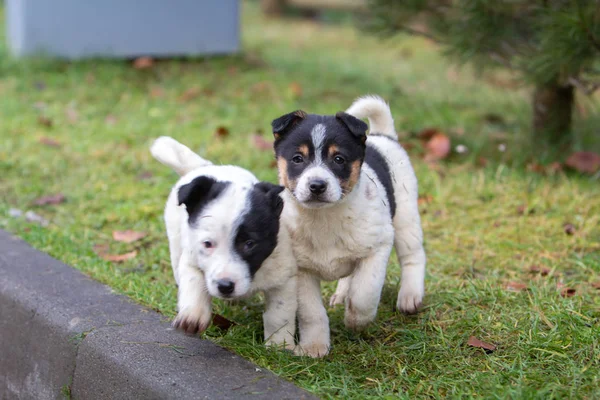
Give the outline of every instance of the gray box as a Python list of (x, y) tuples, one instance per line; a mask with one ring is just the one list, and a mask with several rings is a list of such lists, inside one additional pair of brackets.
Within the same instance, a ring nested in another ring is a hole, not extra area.
[(72, 59), (96, 57), (131, 58), (142, 56), (162, 57), (225, 54), (239, 51), (239, 0), (6, 0), (6, 13), (9, 47), (16, 56), (37, 55), (57, 56)]

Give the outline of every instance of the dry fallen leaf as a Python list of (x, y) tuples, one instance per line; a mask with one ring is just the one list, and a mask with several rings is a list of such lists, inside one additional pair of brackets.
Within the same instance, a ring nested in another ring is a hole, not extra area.
[(162, 98), (164, 95), (165, 94), (163, 89), (160, 87), (152, 87), (150, 90), (150, 97), (155, 98)]
[(154, 63), (154, 60), (150, 57), (140, 57), (136, 59), (135, 59), (133, 63), (133, 67), (138, 70), (147, 69), (152, 67)]
[(469, 346), (483, 349), (487, 352), (492, 352), (496, 350), (496, 346), (492, 344), (485, 342), (484, 342), (473, 336), (471, 336), (468, 341), (467, 343)]
[(33, 204), (39, 206), (51, 204), (53, 205), (63, 203), (66, 199), (64, 195), (65, 194), (59, 193), (58, 194), (52, 195), (43, 196), (33, 201)]
[(529, 269), (529, 272), (534, 273), (539, 273), (543, 276), (547, 276), (550, 273), (551, 269), (542, 265), (531, 265)]
[(109, 254), (99, 254), (100, 257), (107, 261), (116, 262), (123, 262), (134, 258), (138, 255), (136, 250), (130, 252), (122, 254), (115, 255)]
[(302, 96), (303, 91), (302, 87), (299, 83), (295, 82), (291, 82), (289, 86), (290, 91), (294, 97), (298, 97)]
[(252, 135), (254, 145), (257, 149), (262, 150), (271, 150), (273, 145), (270, 141), (266, 140), (263, 136), (256, 134)]
[(418, 199), (418, 205), (422, 205), (431, 203), (433, 200), (433, 199), (432, 195), (423, 195), (425, 196), (420, 196)]
[(564, 228), (564, 232), (568, 235), (573, 235), (576, 231), (576, 230), (573, 224), (569, 223), (568, 223), (566, 224), (565, 224), (563, 228)]
[(134, 242), (143, 238), (147, 235), (145, 232), (139, 232), (131, 230), (127, 230), (123, 231), (113, 231), (112, 235), (114, 240), (119, 242), (130, 243)]
[(561, 296), (564, 297), (573, 297), (576, 293), (576, 289), (572, 288), (566, 287), (561, 290)]
[(600, 169), (600, 155), (592, 152), (575, 152), (569, 156), (565, 163), (566, 166), (571, 168), (579, 172), (592, 174)]
[(39, 116), (38, 118), (38, 122), (39, 124), (49, 128), (53, 126), (53, 122), (50, 118), (43, 116)]
[(179, 101), (182, 102), (188, 102), (196, 98), (200, 95), (201, 91), (200, 89), (196, 87), (192, 87), (184, 91), (179, 97)]
[(218, 328), (222, 330), (227, 330), (231, 327), (236, 325), (236, 323), (222, 316), (223, 315), (213, 313), (212, 324)]
[(229, 129), (223, 126), (218, 126), (215, 132), (215, 136), (221, 138), (227, 137), (230, 134)]
[(477, 166), (482, 167), (480, 168), (485, 168), (488, 164), (488, 160), (485, 158), (480, 156), (477, 160)]
[(38, 139), (39, 143), (43, 144), (47, 146), (54, 147), (60, 147), (61, 145), (61, 143), (56, 140), (55, 139), (43, 136)]
[(594, 282), (590, 285), (595, 289), (596, 289), (600, 290), (600, 281), (596, 281), (598, 282)]
[(451, 146), (450, 139), (444, 133), (438, 132), (432, 136), (430, 140), (426, 143), (425, 147), (426, 151), (425, 157), (425, 161), (436, 161), (441, 160), (445, 158), (450, 154)]
[(527, 284), (522, 283), (518, 282), (509, 282), (505, 285), (505, 289), (510, 291), (519, 292), (527, 289)]

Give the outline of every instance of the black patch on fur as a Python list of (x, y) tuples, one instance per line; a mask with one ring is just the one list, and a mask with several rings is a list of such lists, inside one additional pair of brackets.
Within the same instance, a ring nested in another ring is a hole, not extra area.
[(282, 116), (272, 121), (272, 129), (276, 140), (279, 140), (286, 134), (301, 120), (305, 118), (307, 114), (301, 110), (297, 110), (293, 112)]
[[(283, 137), (275, 143), (275, 152), (277, 157), (283, 157), (287, 162), (287, 175), (289, 179), (296, 180), (303, 172), (308, 167), (315, 161), (316, 155), (311, 133), (316, 124), (321, 124), (325, 126), (325, 136), (321, 151), (321, 158), (324, 164), (341, 180), (348, 180), (352, 171), (351, 166), (354, 161), (364, 159), (365, 151), (365, 146), (361, 136), (353, 134), (349, 129), (347, 124), (334, 116), (325, 116), (308, 114), (299, 122)], [(307, 146), (310, 156), (301, 163), (294, 163), (293, 159), (302, 146)], [(340, 155), (347, 161), (343, 164), (338, 164), (334, 162), (335, 155)], [(338, 152), (332, 156), (328, 155), (331, 144), (337, 146)], [(364, 123), (357, 119), (359, 123)]]
[(341, 111), (335, 114), (336, 118), (344, 124), (352, 134), (359, 138), (364, 144), (366, 140), (366, 133), (368, 126), (365, 122), (351, 115)]
[(372, 146), (367, 146), (365, 158), (365, 163), (374, 170), (379, 180), (386, 190), (388, 205), (392, 218), (395, 217), (396, 205), (393, 182), (388, 163), (382, 155)]
[(217, 198), (227, 187), (230, 183), (218, 181), (213, 178), (204, 176), (197, 177), (189, 183), (181, 186), (178, 192), (178, 205), (185, 204), (188, 215), (188, 223), (193, 224), (205, 206)]
[[(277, 245), (277, 238), (280, 226), (279, 219), (284, 206), (283, 199), (278, 195), (285, 189), (281, 186), (265, 182), (255, 184), (249, 195), (250, 206), (248, 210), (243, 216), (236, 235), (234, 245), (234, 251), (248, 264), (252, 278), (264, 261), (270, 256)], [(255, 244), (249, 249), (247, 245), (247, 241), (251, 241)]]

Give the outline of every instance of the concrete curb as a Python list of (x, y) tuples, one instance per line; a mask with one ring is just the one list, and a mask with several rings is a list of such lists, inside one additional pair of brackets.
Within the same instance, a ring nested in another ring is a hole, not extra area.
[(109, 287), (96, 282), (70, 267), (32, 248), (24, 242), (0, 230), (0, 398), (49, 399), (68, 397), (87, 399), (185, 399), (189, 398), (232, 399), (312, 399), (314, 396), (218, 346), (208, 341), (186, 336), (171, 330), (168, 322), (159, 314), (129, 301), (126, 297), (114, 294)]

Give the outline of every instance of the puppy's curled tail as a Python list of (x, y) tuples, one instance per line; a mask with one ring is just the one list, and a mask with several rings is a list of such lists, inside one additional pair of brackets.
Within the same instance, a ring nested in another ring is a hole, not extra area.
[(360, 97), (354, 101), (352, 105), (345, 112), (360, 119), (367, 118), (369, 121), (370, 133), (382, 134), (389, 137), (394, 140), (398, 140), (398, 138), (394, 127), (394, 123), (390, 109), (387, 103), (379, 96), (370, 95), (368, 96)]
[(150, 151), (154, 158), (163, 164), (171, 168), (181, 176), (182, 176), (195, 169), (200, 167), (212, 165), (212, 163), (202, 158), (187, 147), (170, 137), (162, 136), (155, 140), (151, 146)]

